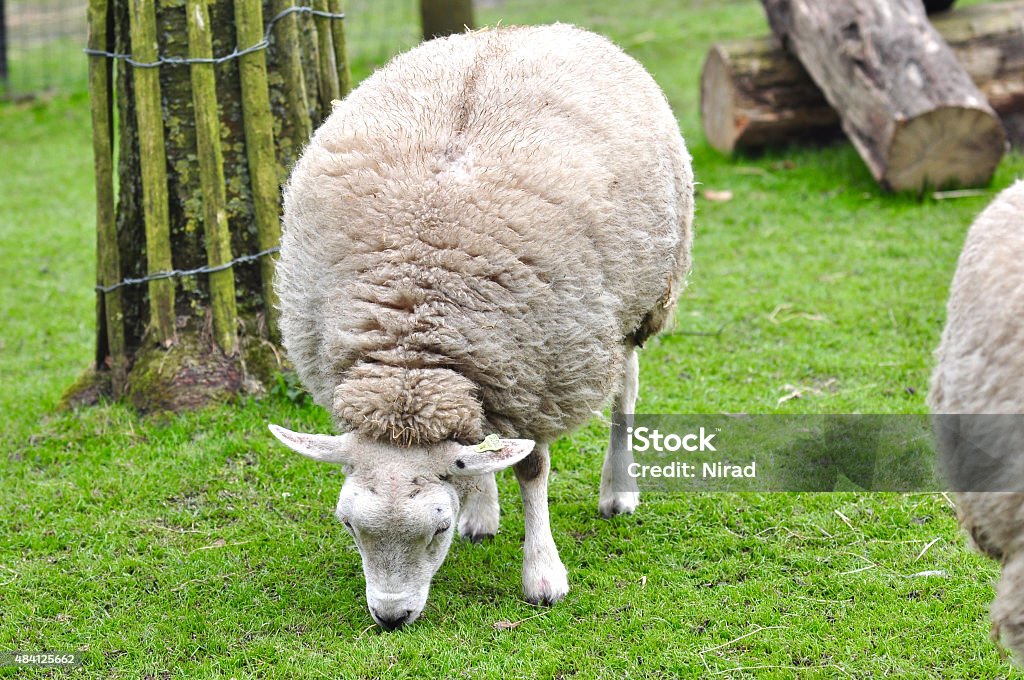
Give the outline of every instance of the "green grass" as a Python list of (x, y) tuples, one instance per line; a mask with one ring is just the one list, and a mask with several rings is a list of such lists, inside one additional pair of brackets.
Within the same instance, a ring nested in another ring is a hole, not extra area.
[(85, 46), (84, 18), (82, 24), (83, 32), (80, 38), (63, 36), (35, 45), (20, 45), (9, 52), (9, 76), (6, 87), (0, 83), (0, 95), (8, 97), (38, 96), (59, 92), (72, 93), (87, 87), (87, 59), (82, 51)]
[[(500, 536), (484, 546), (456, 544), (437, 577), (422, 621), (396, 634), (382, 634), (366, 613), (359, 556), (330, 513), (342, 480), (338, 471), (298, 458), (270, 440), (266, 422), (326, 432), (326, 414), (279, 398), (248, 400), (185, 415), (140, 417), (117, 404), (57, 414), (58, 396), (91, 360), (93, 333), (93, 208), (87, 103), (79, 96), (0, 108), (0, 444), (0, 649), (87, 650), (83, 677), (587, 677), (1020, 678), (988, 640), (987, 608), (998, 567), (965, 549), (950, 504), (941, 494), (648, 495), (635, 516), (603, 521), (596, 514), (596, 492), (606, 431), (598, 421), (553, 445), (552, 524), (573, 587), (566, 601), (551, 609), (537, 609), (520, 600), (522, 511), (511, 475), (501, 477), (504, 516)], [(697, 110), (699, 65), (711, 40), (767, 31), (757, 3), (667, 2), (603, 3), (571, 1), (504, 10), (504, 23), (562, 19), (608, 33), (647, 65), (668, 93), (691, 148), (701, 187), (734, 192), (728, 203), (699, 200), (694, 271), (674, 331), (652, 342), (642, 355), (641, 410), (648, 412), (922, 413), (933, 349), (942, 325), (946, 291), (967, 226), (992, 195), (1024, 170), (1024, 157), (1007, 156), (987, 196), (941, 202), (886, 195), (879, 190), (849, 145), (773, 151), (757, 158), (726, 159), (706, 146)], [(0, 670), (0, 677), (43, 676), (47, 673)], [(802, 396), (779, 403), (797, 387)]]

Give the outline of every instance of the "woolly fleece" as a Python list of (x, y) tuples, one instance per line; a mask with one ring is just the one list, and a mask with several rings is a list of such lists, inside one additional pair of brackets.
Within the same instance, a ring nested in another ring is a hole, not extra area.
[[(945, 328), (937, 355), (938, 363), (932, 379), (929, 403), (935, 414), (1024, 414), (1024, 212), (1024, 182), (1019, 181), (999, 195), (974, 222), (967, 237), (952, 284)], [(992, 607), (993, 634), (1016, 653), (1018, 661), (1024, 659), (1024, 494), (968, 492), (956, 494), (960, 521), (977, 548), (1002, 562), (1002, 575)], [(938, 446), (945, 466), (956, 477), (1008, 479), (1019, 485), (1024, 479), (1024, 416), (1000, 419), (962, 418), (958, 433), (939, 429)], [(996, 460), (964, 460), (963, 452), (971, 447), (958, 447), (958, 440), (979, 442)]]
[(549, 441), (589, 419), (619, 386), (627, 350), (664, 327), (690, 265), (693, 178), (689, 156), (665, 96), (642, 66), (603, 37), (566, 25), (478, 31), (431, 41), (395, 58), (337, 105), (297, 162), (285, 192), (282, 247), (277, 276), (283, 338), (289, 356), (316, 401), (331, 411), (340, 428), (409, 446), (443, 440), (478, 441), (486, 432)]

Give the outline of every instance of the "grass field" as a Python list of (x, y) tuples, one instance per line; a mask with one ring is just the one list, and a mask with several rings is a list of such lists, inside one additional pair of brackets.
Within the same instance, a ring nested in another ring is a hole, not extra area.
[[(190, 414), (140, 417), (118, 404), (62, 414), (54, 410), (61, 393), (90, 362), (93, 338), (93, 207), (87, 99), (77, 95), (0, 108), (0, 471), (0, 649), (85, 651), (85, 666), (73, 676), (104, 678), (305, 677), (1021, 678), (988, 640), (987, 608), (998, 567), (964, 548), (951, 503), (942, 494), (726, 494), (648, 495), (635, 515), (604, 522), (595, 507), (606, 429), (598, 420), (553, 445), (552, 526), (573, 587), (564, 603), (537, 609), (520, 599), (522, 512), (513, 476), (502, 475), (502, 533), (485, 545), (456, 544), (438, 575), (421, 621), (395, 634), (382, 633), (366, 613), (359, 554), (331, 514), (342, 477), (273, 443), (265, 423), (326, 432), (330, 423), (323, 411), (277, 396), (233, 403)], [(649, 413), (923, 413), (932, 353), (942, 327), (946, 292), (967, 226), (989, 199), (1024, 170), (1024, 157), (1008, 155), (986, 195), (951, 201), (885, 195), (849, 145), (773, 151), (755, 158), (726, 159), (707, 147), (697, 110), (700, 61), (712, 40), (768, 31), (757, 3), (649, 0), (626, 3), (485, 3), (484, 22), (572, 21), (608, 34), (644, 63), (668, 93), (692, 152), (700, 189), (732, 190), (731, 202), (698, 201), (694, 270), (673, 331), (650, 343), (641, 356), (641, 407)], [(0, 677), (39, 677), (49, 673), (0, 668)]]

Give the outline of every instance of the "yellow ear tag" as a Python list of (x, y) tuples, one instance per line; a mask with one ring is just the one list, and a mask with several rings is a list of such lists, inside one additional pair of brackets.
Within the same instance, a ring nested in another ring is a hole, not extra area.
[(480, 452), (499, 451), (503, 449), (499, 435), (494, 433), (487, 435), (483, 441), (473, 447), (475, 451)]

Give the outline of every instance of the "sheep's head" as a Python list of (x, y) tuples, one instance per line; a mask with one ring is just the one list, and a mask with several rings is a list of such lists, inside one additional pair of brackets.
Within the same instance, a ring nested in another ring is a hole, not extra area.
[(298, 433), (271, 424), (271, 432), (289, 448), (315, 460), (342, 465), (345, 478), (334, 514), (354, 539), (362, 558), (368, 607), (375, 621), (388, 631), (416, 620), (426, 603), (432, 577), (443, 563), (452, 541), (465, 491), (475, 484), (474, 478), (509, 467), (532, 452), (534, 441), (502, 438), (496, 450), (483, 451), (448, 440), (424, 446), (398, 447), (356, 433), (334, 436)]

